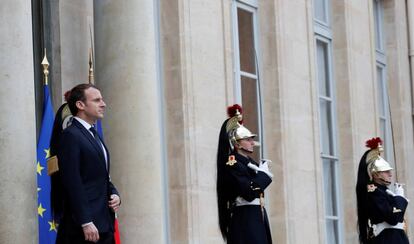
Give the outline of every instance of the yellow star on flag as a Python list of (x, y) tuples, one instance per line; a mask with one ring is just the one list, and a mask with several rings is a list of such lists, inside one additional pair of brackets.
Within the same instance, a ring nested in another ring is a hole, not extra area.
[(42, 176), (41, 171), (45, 168), (41, 166), (39, 162), (37, 162), (37, 172), (40, 176), (41, 174)]
[(46, 154), (45, 159), (46, 157), (46, 159), (50, 157), (50, 149), (51, 148), (47, 149), (44, 150)]
[(41, 202), (38, 207), (38, 213), (42, 218), (43, 216), (43, 212), (47, 210), (43, 208)]
[(52, 222), (48, 221), (48, 222), (50, 226), (50, 227), (49, 231), (53, 231), (57, 232), (57, 228), (56, 230), (57, 225), (55, 221), (53, 219)]

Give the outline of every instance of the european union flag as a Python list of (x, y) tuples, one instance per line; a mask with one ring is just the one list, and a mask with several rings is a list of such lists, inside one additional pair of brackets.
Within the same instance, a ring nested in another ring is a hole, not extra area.
[(48, 85), (44, 84), (44, 93), (43, 116), (37, 148), (37, 161), (36, 166), (37, 176), (38, 208), (38, 217), (39, 239), (39, 244), (54, 244), (56, 239), (57, 231), (56, 223), (52, 217), (50, 198), (50, 191), (51, 187), (50, 182), (50, 178), (47, 173), (47, 158), (50, 157), (50, 140), (53, 126), (54, 116)]
[(97, 133), (98, 133), (101, 138), (103, 138), (103, 132), (101, 120), (98, 120), (95, 126), (96, 126)]

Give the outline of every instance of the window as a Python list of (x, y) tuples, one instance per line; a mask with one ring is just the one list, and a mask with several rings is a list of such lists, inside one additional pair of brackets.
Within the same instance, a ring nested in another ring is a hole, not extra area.
[[(235, 83), (236, 97), (236, 102), (241, 104), (243, 107), (243, 114), (244, 125), (253, 133), (258, 134), (257, 141), (261, 142), (262, 138), (261, 133), (261, 107), (260, 84), (258, 79), (257, 46), (256, 21), (257, 15), (257, 9), (255, 1), (236, 1), (234, 4), (234, 15), (233, 22), (234, 36), (235, 64), (234, 64), (236, 84)], [(256, 161), (260, 159), (262, 152), (262, 147), (259, 146), (259, 150), (256, 149), (253, 157)]]
[(328, 13), (329, 5), (328, 7), (329, 2), (326, 0), (314, 0), (314, 16), (316, 21), (319, 21), (327, 24), (329, 20), (328, 19)]
[(388, 97), (387, 81), (386, 68), (386, 57), (384, 41), (383, 12), (383, 4), (381, 0), (373, 0), (373, 9), (375, 37), (376, 61), (377, 101), (378, 106), (379, 124), (380, 137), (382, 138), (384, 146), (384, 152), (382, 156), (389, 162), (394, 165), (393, 150), (393, 143), (391, 127), (390, 109)]
[(374, 14), (374, 20), (375, 38), (376, 50), (382, 52), (384, 51), (383, 34), (383, 10), (382, 1), (380, 0), (374, 0), (373, 8)]
[(339, 177), (339, 161), (337, 149), (337, 130), (335, 110), (336, 106), (335, 102), (334, 83), (332, 72), (332, 33), (329, 16), (330, 2), (327, 0), (314, 0), (314, 22), (315, 38), (316, 60), (319, 106), (320, 136), (321, 159), (323, 172), (324, 203), (325, 217), (325, 227), (326, 243), (333, 244), (338, 244), (342, 243), (342, 219), (340, 210)]

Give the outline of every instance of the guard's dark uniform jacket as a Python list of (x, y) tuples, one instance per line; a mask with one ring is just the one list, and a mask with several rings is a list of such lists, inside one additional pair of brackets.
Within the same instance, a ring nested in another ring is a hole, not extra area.
[(377, 236), (373, 236), (372, 231), (381, 227), (388, 224), (392, 226), (403, 223), (404, 221), (404, 216), (408, 202), (404, 197), (391, 195), (386, 192), (387, 187), (379, 184), (367, 184), (368, 217), (372, 224), (370, 243), (375, 244), (405, 244), (409, 243), (408, 239), (403, 229), (393, 228), (384, 228)]
[(235, 153), (234, 156), (234, 160), (229, 160), (226, 165), (226, 170), (229, 176), (228, 183), (230, 186), (229, 188), (232, 195), (230, 199), (234, 199), (232, 206), (232, 216), (230, 222), (227, 241), (228, 244), (271, 244), (272, 242), (270, 230), (267, 215), (264, 207), (260, 205), (240, 204), (236, 204), (236, 198), (240, 197), (249, 202), (250, 202), (262, 196), (265, 189), (272, 181), (270, 177), (265, 173), (260, 171), (256, 172), (247, 166), (249, 162), (256, 164), (251, 158), (247, 158), (239, 154)]

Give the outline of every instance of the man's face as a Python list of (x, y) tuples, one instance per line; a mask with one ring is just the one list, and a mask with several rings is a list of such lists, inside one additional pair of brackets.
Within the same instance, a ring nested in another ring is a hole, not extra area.
[(238, 147), (239, 149), (243, 148), (246, 151), (252, 153), (254, 151), (254, 147), (255, 143), (253, 138), (248, 138), (244, 139), (238, 140), (238, 145), (239, 143)]
[(77, 103), (78, 109), (83, 112), (85, 118), (91, 121), (96, 122), (96, 120), (101, 119), (104, 117), (104, 113), (106, 105), (99, 90), (96, 89), (92, 87), (90, 87), (84, 91), (85, 93), (86, 100), (85, 102), (79, 101)]
[(377, 183), (381, 184), (385, 182), (389, 182), (389, 184), (392, 180), (392, 171), (390, 170), (386, 171), (378, 172), (377, 173), (373, 175), (374, 179)]

